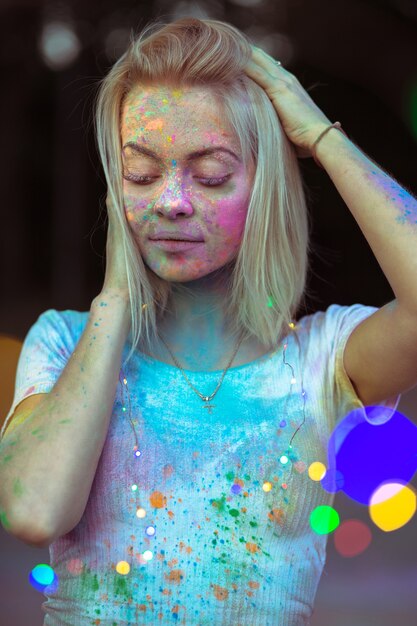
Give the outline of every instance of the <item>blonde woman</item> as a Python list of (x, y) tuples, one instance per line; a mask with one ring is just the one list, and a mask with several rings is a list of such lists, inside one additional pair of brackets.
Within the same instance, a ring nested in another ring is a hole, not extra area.
[[(310, 623), (316, 590), (324, 567), (327, 535), (315, 533), (310, 524), (310, 512), (334, 499), (306, 471), (313, 461), (327, 462), (327, 443), (334, 427), (351, 409), (373, 404), (396, 408), (400, 393), (417, 384), (416, 200), (367, 157), (315, 104), (296, 78), (227, 22), (190, 18), (147, 26), (102, 81), (97, 101), (96, 122), (98, 145), (108, 187), (107, 201), (109, 225), (104, 285), (87, 312), (47, 310), (39, 318), (26, 336), (19, 362), (14, 400), (2, 432), (0, 498), (2, 524), (10, 534), (33, 546), (48, 546), (55, 579), (45, 590), (45, 626), (130, 625), (303, 626)], [(312, 156), (326, 170), (364, 233), (397, 298), (380, 309), (357, 304), (331, 307), (296, 320), (296, 311), (304, 295), (309, 249), (306, 203), (297, 158)]]

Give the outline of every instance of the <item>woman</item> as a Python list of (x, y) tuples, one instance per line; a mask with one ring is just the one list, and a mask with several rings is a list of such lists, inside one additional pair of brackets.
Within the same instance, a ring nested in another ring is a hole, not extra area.
[[(416, 201), (355, 146), (314, 103), (295, 77), (228, 23), (213, 20), (183, 19), (143, 30), (103, 80), (97, 103), (97, 138), (108, 187), (109, 228), (104, 286), (87, 312), (49, 310), (42, 314), (26, 336), (19, 363), (14, 401), (2, 432), (1, 520), (7, 531), (30, 545), (48, 546), (56, 580), (45, 589), (45, 626), (150, 624), (300, 626), (310, 622), (316, 590), (325, 562), (326, 535), (315, 534), (309, 521), (312, 510), (333, 498), (306, 471), (313, 461), (327, 462), (326, 445), (337, 422), (351, 410), (371, 403), (396, 408), (400, 394), (417, 383), (417, 287), (415, 281)], [(292, 322), (304, 293), (309, 246), (306, 204), (296, 157), (313, 156), (330, 176), (363, 231), (397, 297), (383, 308), (335, 305)]]

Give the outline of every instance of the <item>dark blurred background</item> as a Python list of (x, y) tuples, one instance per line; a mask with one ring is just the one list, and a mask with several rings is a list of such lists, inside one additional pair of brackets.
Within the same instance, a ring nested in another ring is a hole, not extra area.
[[(149, 20), (159, 17), (168, 21), (183, 16), (209, 17), (232, 23), (294, 73), (331, 120), (339, 120), (353, 141), (415, 196), (417, 191), (417, 0), (209, 0), (200, 2), (88, 0), (80, 1), (0, 0), (0, 130), (1, 134), (0, 171), (0, 424), (12, 402), (15, 368), (21, 342), (40, 313), (50, 308), (86, 310), (103, 285), (106, 232), (103, 209), (106, 190), (96, 151), (92, 123), (92, 106), (98, 82), (126, 47), (131, 30), (139, 31)], [(414, 517), (402, 530), (386, 534), (374, 527), (372, 544), (364, 553), (353, 558), (340, 557), (329, 537), (328, 561), (320, 584), (313, 626), (417, 626), (417, 551), (415, 538), (417, 521)], [(315, 250), (309, 283), (312, 295), (299, 315), (324, 309), (332, 303), (382, 306), (394, 296), (362, 233), (328, 177), (310, 158), (299, 162), (308, 187)], [(0, 625), (5, 626), (41, 626), (43, 619), (40, 605), (45, 598), (28, 583), (29, 572), (37, 563), (49, 563), (48, 551), (32, 548), (12, 538), (0, 527)], [(335, 505), (343, 519), (354, 517), (370, 523), (366, 510), (338, 496)], [(399, 409), (417, 423), (417, 393), (413, 390), (403, 396)]]

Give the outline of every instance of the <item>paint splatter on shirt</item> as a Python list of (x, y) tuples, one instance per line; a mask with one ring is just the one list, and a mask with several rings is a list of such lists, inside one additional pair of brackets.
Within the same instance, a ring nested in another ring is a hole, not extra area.
[[(176, 368), (138, 352), (121, 373), (109, 428), (84, 514), (77, 527), (50, 545), (50, 562), (59, 583), (45, 588), (44, 626), (166, 626), (176, 624), (191, 626), (308, 626), (318, 585), (325, 563), (327, 535), (318, 535), (310, 528), (310, 513), (319, 505), (332, 504), (334, 497), (308, 476), (308, 467), (313, 461), (327, 462), (327, 443), (335, 424), (354, 408), (363, 407), (343, 367), (343, 349), (353, 328), (378, 309), (357, 304), (349, 306), (332, 305), (325, 311), (301, 318), (294, 329), (273, 351), (250, 363), (230, 368), (212, 402), (216, 408), (210, 413)], [(14, 400), (8, 418), (20, 401), (31, 394), (51, 391), (87, 324), (88, 312), (50, 310), (43, 313), (27, 334), (19, 360)], [(212, 394), (223, 372), (185, 372), (200, 393)], [(135, 456), (135, 437), (126, 410), (126, 392), (122, 380), (126, 376), (131, 399), (131, 415), (141, 455)], [(400, 398), (390, 398), (385, 404), (395, 409)], [(127, 341), (122, 356), (126, 357), (130, 347)], [(304, 420), (302, 426), (290, 444), (292, 435)]]

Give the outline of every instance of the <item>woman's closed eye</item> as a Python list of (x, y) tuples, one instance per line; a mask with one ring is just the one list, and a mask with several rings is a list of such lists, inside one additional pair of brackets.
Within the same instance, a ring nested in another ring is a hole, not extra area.
[[(233, 175), (231, 173), (227, 175), (222, 177), (195, 177), (199, 182), (205, 186), (219, 186), (225, 183)], [(131, 174), (125, 174), (123, 177), (127, 180), (135, 183), (141, 185), (150, 185), (160, 177), (144, 176), (139, 176)]]

